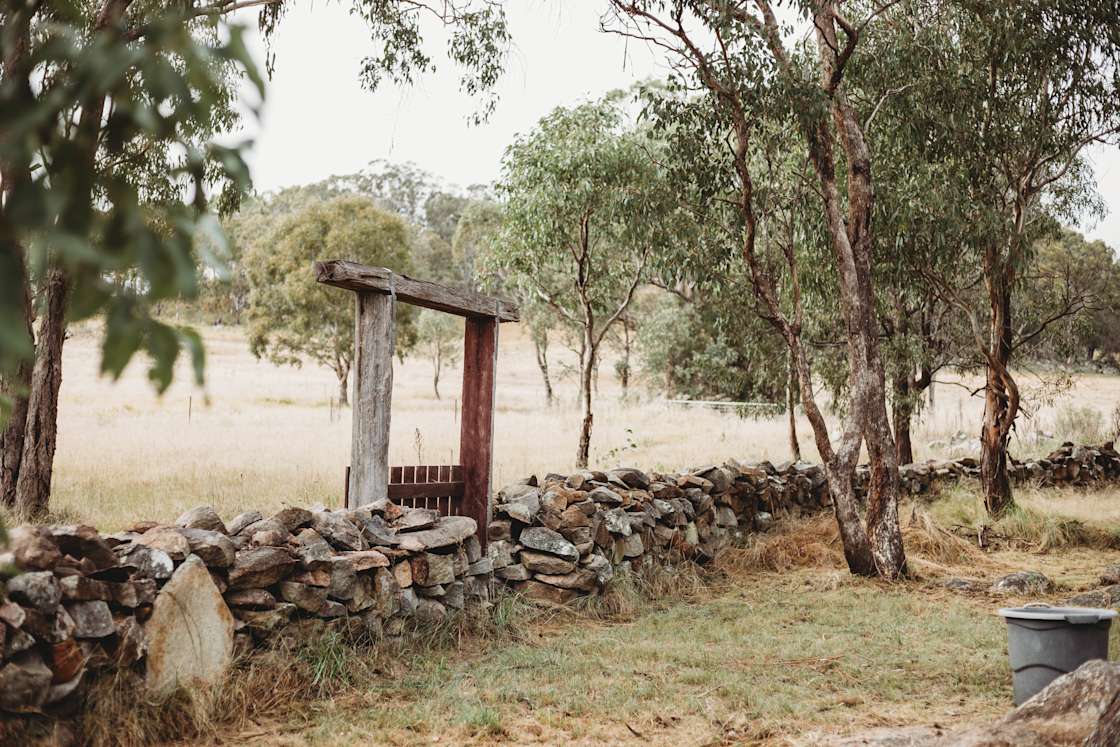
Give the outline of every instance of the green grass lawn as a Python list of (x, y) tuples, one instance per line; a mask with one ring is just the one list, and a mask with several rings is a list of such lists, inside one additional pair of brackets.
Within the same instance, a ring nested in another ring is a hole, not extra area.
[(358, 695), (325, 703), (293, 730), (281, 728), (296, 743), (460, 744), (465, 742), (717, 744), (729, 740), (785, 742), (784, 737), (819, 731), (833, 733), (887, 724), (968, 723), (1008, 710), (1010, 693), (1003, 624), (988, 607), (963, 598), (930, 594), (908, 585), (889, 586), (816, 570), (748, 576), (694, 601), (645, 612), (624, 623), (568, 617), (530, 628), (524, 639), (468, 653), (422, 654), (371, 682)]

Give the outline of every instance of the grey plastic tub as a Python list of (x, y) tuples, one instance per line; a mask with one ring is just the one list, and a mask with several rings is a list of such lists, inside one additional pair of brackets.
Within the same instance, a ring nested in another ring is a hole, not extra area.
[(1008, 625), (1010, 662), (1013, 674), (1014, 704), (1019, 705), (1044, 688), (1057, 677), (1074, 670), (1087, 661), (1095, 659), (1108, 659), (1110, 621), (1119, 614), (1114, 610), (1089, 608), (1053, 607), (1046, 605), (1032, 605), (1020, 608), (1005, 608), (997, 610)]

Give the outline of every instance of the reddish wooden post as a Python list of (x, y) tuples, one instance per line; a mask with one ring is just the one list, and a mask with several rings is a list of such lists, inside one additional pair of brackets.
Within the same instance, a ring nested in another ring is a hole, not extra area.
[(490, 513), (490, 486), (492, 459), (494, 398), (498, 331), (499, 325), (495, 317), (467, 317), (465, 323), (461, 423), (460, 455), (464, 484), (462, 513), (475, 519), (478, 525), (478, 537), (484, 548), (487, 542)]

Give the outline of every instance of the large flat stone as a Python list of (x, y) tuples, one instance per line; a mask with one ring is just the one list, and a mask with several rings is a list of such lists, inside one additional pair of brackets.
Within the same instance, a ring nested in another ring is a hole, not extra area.
[(145, 625), (148, 652), (146, 677), (148, 686), (157, 692), (167, 692), (180, 686), (215, 685), (224, 674), (232, 659), (233, 647), (234, 619), (201, 559), (193, 555), (181, 565), (156, 597), (151, 617)]
[(399, 549), (416, 552), (446, 547), (462, 542), (477, 532), (477, 523), (471, 517), (453, 516), (441, 518), (433, 528), (398, 534)]

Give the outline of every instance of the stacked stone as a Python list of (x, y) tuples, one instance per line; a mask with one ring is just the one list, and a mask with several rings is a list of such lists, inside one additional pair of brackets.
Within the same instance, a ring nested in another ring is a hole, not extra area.
[(1111, 441), (1098, 447), (1080, 446), (1067, 442), (1043, 459), (1012, 463), (1009, 470), (1016, 481), (1045, 485), (1086, 485), (1090, 483), (1120, 479), (1120, 455)]
[(193, 673), (179, 664), (175, 647), (194, 646), (189, 658), (224, 668), (236, 647), (250, 648), (298, 618), (360, 626), (374, 633), (399, 634), (410, 616), (422, 621), (439, 620), (452, 610), (489, 600), (491, 560), (483, 557), (473, 518), (439, 516), (435, 510), (401, 508), (384, 500), (360, 509), (335, 511), (286, 508), (267, 518), (257, 512), (242, 513), (227, 524), (208, 506), (190, 510), (171, 525), (140, 523), (119, 534), (102, 535), (89, 526), (20, 527), (12, 531), (8, 551), (0, 555), (0, 566), (15, 570), (0, 598), (0, 709), (11, 712), (34, 711), (61, 700), (77, 688), (88, 668), (145, 666), (149, 684), (160, 690)]
[[(1100, 482), (1120, 480), (1120, 456), (1111, 441), (1098, 447), (1076, 445), (1066, 442), (1045, 458), (1020, 461), (1012, 458), (1008, 468), (1011, 479), (1017, 483), (1049, 486), (1070, 485), (1085, 485)], [(902, 465), (900, 469), (900, 484), (903, 493), (911, 495), (933, 494), (944, 488), (965, 480), (979, 479), (980, 473), (980, 462), (972, 456), (955, 460), (931, 460), (927, 462)], [(861, 495), (866, 492), (869, 473), (866, 465), (861, 465), (857, 473), (857, 490)]]
[(746, 466), (733, 461), (677, 474), (646, 473), (630, 467), (605, 472), (584, 470), (567, 476), (551, 474), (539, 481), (535, 476), (499, 491), (487, 551), (496, 576), (530, 599), (559, 604), (601, 592), (616, 573), (635, 569), (646, 563), (709, 559), (743, 532), (766, 528), (774, 514), (817, 510), (828, 502), (822, 468), (801, 463), (776, 468), (768, 463)]

